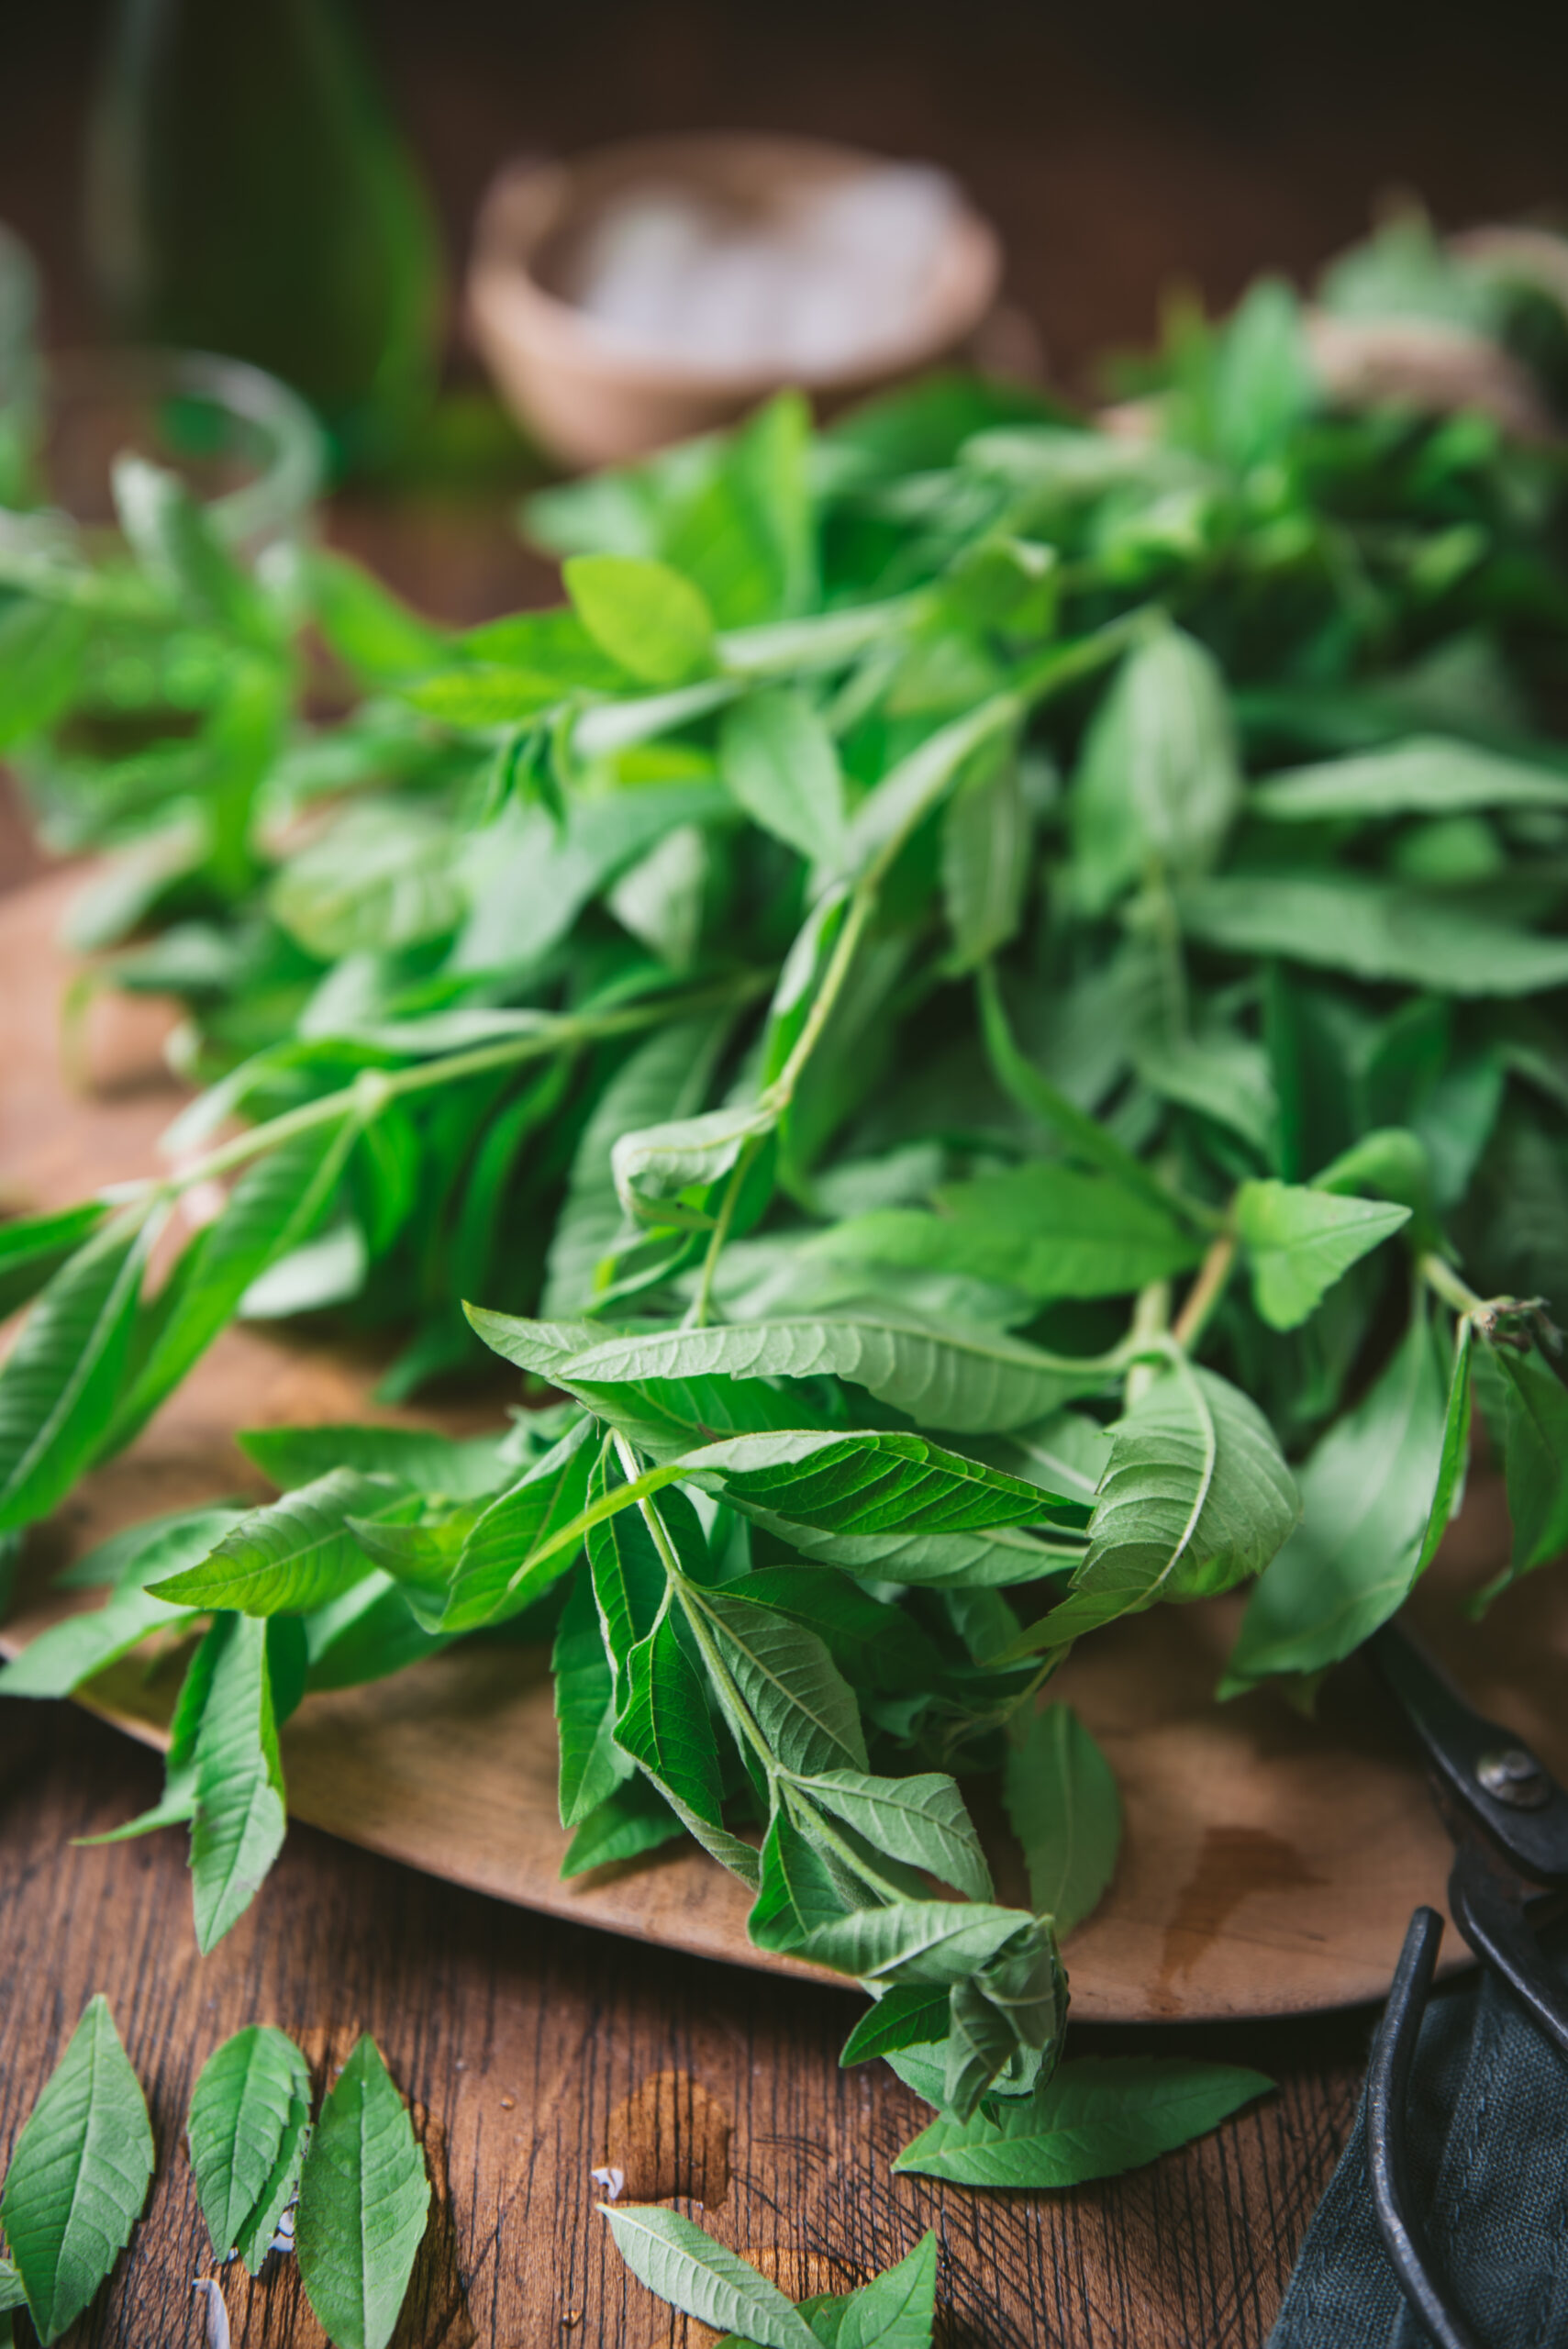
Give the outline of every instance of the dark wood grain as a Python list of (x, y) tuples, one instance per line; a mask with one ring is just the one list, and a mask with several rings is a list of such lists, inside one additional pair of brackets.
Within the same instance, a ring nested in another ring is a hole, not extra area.
[[(0, 2150), (7, 2147), (92, 1991), (106, 1990), (151, 2103), (160, 2165), (147, 2214), (113, 2282), (71, 2339), (84, 2349), (172, 2349), (204, 2338), (191, 2277), (213, 2271), (180, 2133), (195, 2075), (218, 2040), (249, 2021), (274, 2021), (320, 2061), (370, 2029), (416, 2108), (436, 2174), (439, 2224), (399, 2349), (535, 2349), (535, 2343), (653, 2345), (671, 2337), (667, 2317), (623, 2272), (594, 2208), (593, 2168), (627, 2146), (628, 2103), (646, 2112), (655, 2075), (689, 2076), (706, 2176), (724, 2176), (711, 2148), (721, 2121), (730, 2124), (727, 2187), (705, 2222), (806, 2289), (880, 2268), (938, 2227), (950, 2349), (1255, 2349), (1264, 2339), (1296, 2246), (1348, 2130), (1368, 2031), (1364, 2014), (1287, 2025), (1078, 2033), (1079, 2052), (1194, 2051), (1262, 2064), (1281, 2089), (1204, 2142), (1128, 2177), (1068, 2194), (984, 2196), (890, 2175), (890, 2161), (924, 2110), (880, 2065), (841, 2073), (835, 2057), (859, 2002), (852, 1996), (682, 1959), (470, 1896), (300, 1828), (257, 1905), (210, 1958), (196, 1955), (180, 1831), (130, 1845), (72, 1851), (68, 1840), (111, 1824), (156, 1794), (155, 1760), (72, 1709), (13, 1701), (0, 1706)], [(228, 2289), (237, 2349), (320, 2349), (290, 2263)]]

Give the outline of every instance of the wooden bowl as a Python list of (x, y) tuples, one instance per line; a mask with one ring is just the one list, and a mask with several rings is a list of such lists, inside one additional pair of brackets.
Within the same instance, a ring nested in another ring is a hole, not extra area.
[[(689, 360), (614, 334), (566, 298), (552, 275), (573, 239), (614, 197), (635, 186), (673, 187), (741, 209), (759, 208), (785, 193), (840, 185), (881, 168), (881, 159), (856, 150), (809, 139), (717, 134), (626, 143), (562, 162), (516, 162), (502, 169), (482, 206), (466, 294), (471, 331), (506, 400), (543, 446), (572, 467), (621, 462), (728, 422), (780, 387), (785, 379), (774, 365)], [(1000, 243), (992, 227), (962, 201), (946, 227), (926, 284), (906, 324), (861, 351), (851, 365), (794, 370), (788, 380), (828, 401), (861, 393), (932, 362), (974, 330), (993, 304), (1001, 271)]]

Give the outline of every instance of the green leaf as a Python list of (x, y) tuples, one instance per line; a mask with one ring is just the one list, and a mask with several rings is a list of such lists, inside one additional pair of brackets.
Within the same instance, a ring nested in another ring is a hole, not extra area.
[(311, 1233), (332, 1197), (355, 1132), (350, 1120), (333, 1128), (318, 1129), (261, 1156), (242, 1175), (225, 1208), (192, 1242), (147, 1317), (147, 1343), (139, 1352), (128, 1388), (117, 1408), (105, 1447), (114, 1451), (131, 1439), (239, 1308), (261, 1276)]
[(305, 2158), (295, 2226), (295, 2243), (302, 2282), (312, 2309), (337, 2349), (385, 2349), (395, 2328), (428, 2217), (431, 2188), (407, 2110), (372, 2038), (361, 2038), (325, 2099)]
[(1253, 1592), (1219, 1694), (1229, 1696), (1273, 1673), (1313, 1673), (1350, 1653), (1404, 1602), (1423, 1552), (1443, 1449), (1449, 1375), (1424, 1309), (1418, 1308), (1397, 1352), (1361, 1403), (1329, 1430), (1301, 1471), (1302, 1521)]
[(617, 1194), (623, 1213), (633, 1222), (696, 1230), (709, 1229), (716, 1219), (700, 1197), (728, 1175), (777, 1125), (780, 1111), (778, 1104), (764, 1098), (745, 1100), (686, 1119), (621, 1135), (613, 1147), (612, 1166)]
[(1358, 755), (1331, 760), (1272, 776), (1251, 791), (1248, 807), (1277, 822), (1369, 821), (1409, 815), (1446, 816), (1490, 807), (1568, 807), (1568, 777), (1453, 739), (1436, 736), (1417, 738)]
[(844, 791), (836, 744), (820, 717), (797, 688), (783, 685), (751, 694), (731, 707), (720, 726), (719, 765), (728, 789), (754, 821), (813, 863), (833, 866), (842, 858), (846, 835)]
[(191, 1607), (234, 1609), (253, 1616), (307, 1613), (339, 1597), (371, 1570), (371, 1563), (349, 1524), (350, 1518), (372, 1520), (404, 1502), (402, 1489), (384, 1479), (362, 1476), (353, 1468), (338, 1468), (255, 1510), (221, 1539), (205, 1561), (154, 1586), (153, 1595)]
[(373, 574), (339, 552), (319, 547), (309, 551), (307, 568), (313, 615), (331, 651), (361, 678), (373, 685), (394, 685), (438, 666), (448, 657), (446, 638), (392, 595)]
[(341, 808), (327, 829), (310, 840), (278, 869), (270, 891), (269, 908), (280, 926), (308, 953), (326, 963), (360, 952), (389, 952), (447, 937), (460, 926), (467, 901), (455, 866), (456, 842), (449, 827), (418, 802), (361, 800)]
[(594, 1298), (601, 1273), (625, 1226), (611, 1163), (611, 1150), (623, 1134), (683, 1120), (696, 1112), (707, 1097), (715, 1063), (729, 1025), (728, 1014), (695, 1020), (672, 1022), (643, 1041), (607, 1082), (584, 1130), (573, 1160), (567, 1191), (549, 1248), (541, 1313), (550, 1320), (586, 1308)]
[(286, 1824), (284, 1790), (269, 1657), (270, 1625), (261, 1618), (225, 1614), (213, 1626), (209, 1686), (195, 1742), (195, 1806), (190, 1840), (196, 1936), (203, 1955), (209, 1953), (248, 1907), (284, 1844)]
[(1347, 972), (1365, 981), (1400, 983), (1444, 995), (1470, 997), (1524, 996), (1568, 985), (1568, 939), (1539, 934), (1473, 910), (1461, 898), (1450, 899), (1343, 871), (1329, 877), (1283, 877), (1255, 873), (1218, 876), (1183, 890), (1177, 904), (1183, 928), (1198, 941), (1232, 955), (1284, 959)]
[(640, 1765), (662, 1792), (711, 1826), (721, 1826), (721, 1793), (717, 1749), (701, 1679), (685, 1653), (669, 1614), (662, 1614), (651, 1633), (629, 1648), (626, 1662), (623, 1699), (614, 1727), (617, 1742)]
[(1037, 1628), (1054, 1646), (1121, 1615), (1162, 1601), (1210, 1596), (1263, 1570), (1297, 1523), (1302, 1501), (1272, 1429), (1251, 1400), (1227, 1381), (1182, 1361), (1167, 1367), (1145, 1388), (1112, 1429), (1112, 1452), (1091, 1520), (1089, 1550), (1067, 1597)]
[(882, 1851), (911, 1866), (923, 1869), (971, 1899), (987, 1901), (995, 1898), (990, 1870), (957, 1783), (945, 1774), (925, 1773), (900, 1778), (879, 1777), (844, 1770), (830, 1770), (815, 1775), (804, 1791)]
[(1139, 1080), (1163, 1097), (1214, 1121), (1240, 1137), (1264, 1163), (1273, 1163), (1277, 1155), (1279, 1108), (1267, 1052), (1246, 1036), (1211, 1031), (1200, 1041), (1168, 1041), (1136, 1053)]
[(1049, 1079), (1020, 1050), (1013, 1034), (995, 969), (988, 964), (980, 971), (978, 989), (984, 1041), (992, 1070), (1004, 1093), (1034, 1122), (1061, 1136), (1070, 1154), (1098, 1168), (1127, 1190), (1138, 1193), (1165, 1217), (1175, 1204), (1157, 1176), (1105, 1126)]
[(1024, 1525), (1050, 1517), (1080, 1523), (1083, 1505), (1075, 1498), (1062, 1498), (922, 1437), (894, 1431), (794, 1431), (741, 1434), (685, 1453), (677, 1464), (689, 1478), (706, 1481), (731, 1505), (795, 1527), (848, 1535), (960, 1533)]
[(942, 1657), (935, 1643), (904, 1609), (873, 1598), (847, 1575), (812, 1566), (782, 1564), (751, 1573), (740, 1586), (743, 1593), (816, 1631), (850, 1682), (862, 1687), (911, 1690), (931, 1686), (942, 1675)]
[[(557, 1360), (556, 1368), (575, 1383), (606, 1385), (698, 1375), (805, 1378), (829, 1373), (848, 1379), (934, 1429), (978, 1432), (1026, 1425), (1075, 1395), (1097, 1391), (1107, 1375), (1101, 1364), (1056, 1356), (992, 1330), (946, 1327), (868, 1311), (863, 1314), (620, 1336)], [(482, 1339), (511, 1360), (528, 1351), (534, 1325), (486, 1312), (470, 1316)]]
[(206, 2061), (193, 2090), (186, 2128), (192, 2165), (215, 2259), (222, 2261), (239, 2245), (251, 2275), (258, 2274), (280, 2217), (296, 2186), (308, 2131), (311, 2083), (305, 2059), (291, 2039), (275, 2028), (251, 2024), (224, 2042)]
[(691, 2221), (658, 2205), (639, 2206), (600, 2205), (623, 2261), (649, 2289), (677, 2309), (720, 2332), (735, 2333), (762, 2349), (820, 2349), (810, 2328), (779, 2289), (733, 2251), (717, 2242)]
[(823, 1253), (947, 1271), (1010, 1286), (1036, 1300), (1122, 1295), (1193, 1266), (1202, 1247), (1168, 1208), (1102, 1174), (1085, 1174), (1056, 1162), (1040, 1161), (938, 1189), (935, 1214), (891, 1208), (844, 1220), (818, 1242)]
[(1439, 1468), (1430, 1508), (1415, 1570), (1418, 1578), (1430, 1564), (1462, 1503), (1469, 1459), (1473, 1397), (1472, 1356), (1474, 1335), (1474, 1322), (1466, 1315), (1457, 1322)]
[(1332, 1285), (1354, 1264), (1409, 1220), (1409, 1208), (1269, 1180), (1245, 1182), (1239, 1187), (1234, 1203), (1235, 1229), (1249, 1255), (1254, 1304), (1261, 1318), (1276, 1330), (1293, 1330), (1309, 1318)]
[(1004, 1768), (1004, 1796), (1010, 1822), (1025, 1854), (1032, 1907), (1052, 1919), (1057, 1934), (1063, 1938), (1096, 1907), (1115, 1871), (1123, 1819), (1115, 1776), (1099, 1747), (1070, 1706), (1055, 1703), (1029, 1714), (1020, 1736), (1008, 1744)]
[(1061, 2065), (1041, 2091), (1024, 2104), (998, 2104), (995, 2119), (981, 2113), (963, 2124), (940, 2119), (912, 2142), (894, 2162), (895, 2172), (927, 2176), (971, 2186), (1045, 2189), (1121, 2174), (1204, 2133), (1274, 2084), (1254, 2070), (1187, 2059), (1138, 2057), (1081, 2058)]
[(34, 2323), (44, 2344), (56, 2341), (88, 2306), (128, 2242), (143, 2206), (154, 2167), (153, 2139), (144, 2096), (117, 2032), (107, 2002), (100, 1993), (90, 2000), (69, 2043), (15, 2142), (0, 2202), (0, 2219)]
[(817, 1635), (801, 1624), (732, 1592), (690, 1588), (684, 1595), (687, 1609), (700, 1615), (743, 1702), (784, 1768), (806, 1777), (844, 1768), (863, 1773), (868, 1764), (856, 1698)]
[(591, 1422), (584, 1419), (484, 1509), (466, 1534), (439, 1603), (427, 1609), (417, 1593), (414, 1601), (443, 1633), (465, 1631), (517, 1614), (535, 1601), (570, 1569), (578, 1553), (572, 1547), (557, 1548), (529, 1571), (526, 1560), (581, 1515), (587, 1503), (589, 1476), (594, 1462)]
[(18, 596), (11, 598), (0, 615), (0, 750), (41, 733), (64, 714), (78, 690), (84, 650), (91, 638), (91, 624), (85, 613)]
[(813, 1932), (802, 1948), (806, 1957), (863, 1979), (944, 1987), (962, 1979), (993, 1959), (1018, 1937), (1032, 1932), (1035, 1920), (1025, 1912), (980, 1902), (910, 1901), (861, 1911)]
[(916, 2045), (933, 2043), (946, 2036), (951, 2012), (949, 1991), (913, 1985), (886, 1988), (854, 2028), (840, 2053), (840, 2065), (849, 2066)]
[(1568, 1390), (1560, 1375), (1537, 1354), (1520, 1355), (1505, 1347), (1493, 1347), (1491, 1356), (1502, 1379), (1507, 1397), (1502, 1438), (1505, 1477), (1515, 1542), (1507, 1579), (1512, 1580), (1557, 1557), (1568, 1544)]
[(1208, 651), (1181, 630), (1165, 625), (1128, 655), (1090, 726), (1070, 797), (1074, 857), (1073, 884), (1089, 912), (1103, 912), (1152, 867), (1173, 877), (1196, 876), (1213, 866), (1241, 803), (1242, 786), (1222, 674)]
[(813, 1815), (802, 1806), (796, 1813), (787, 1801), (775, 1805), (762, 1849), (759, 1889), (748, 1920), (748, 1936), (756, 1946), (777, 1952), (795, 1952), (812, 1931), (869, 1903), (873, 1895), (814, 1831)]
[(884, 870), (918, 825), (937, 809), (973, 757), (993, 755), (997, 738), (1009, 738), (1023, 714), (1015, 696), (1000, 693), (938, 729), (886, 772), (857, 806), (850, 820), (848, 864), (851, 872), (875, 874)]
[(58, 1213), (33, 1217), (20, 1217), (0, 1223), (0, 1320), (27, 1303), (99, 1225), (106, 1210), (102, 1202), (93, 1201)]
[(652, 686), (674, 686), (696, 675), (710, 664), (713, 646), (713, 616), (700, 590), (666, 564), (639, 557), (613, 554), (587, 554), (570, 557), (563, 566), (563, 578), (576, 611), (595, 643), (633, 677)]
[(177, 474), (128, 452), (114, 459), (112, 473), (115, 505), (122, 530), (142, 571), (160, 588), (175, 598), (192, 617), (213, 621), (266, 643), (274, 635), (263, 596), (221, 542), (209, 514)]
[(31, 1641), (21, 1653), (0, 1668), (0, 1696), (61, 1699), (154, 1634), (180, 1631), (194, 1620), (192, 1615), (132, 1585), (116, 1590), (101, 1607), (55, 1622)]
[(368, 1478), (391, 1478), (425, 1495), (457, 1500), (479, 1499), (495, 1491), (507, 1474), (498, 1453), (503, 1438), (480, 1437), (454, 1439), (432, 1430), (334, 1422), (319, 1427), (276, 1427), (239, 1431), (235, 1442), (270, 1481), (285, 1491), (308, 1485), (340, 1468)]
[(582, 1820), (559, 1871), (565, 1881), (591, 1869), (635, 1859), (662, 1847), (686, 1831), (682, 1820), (649, 1777), (638, 1774), (628, 1759), (632, 1775), (628, 1782), (617, 1787)]
[(150, 1223), (117, 1219), (95, 1234), (47, 1283), (0, 1372), (0, 1533), (29, 1522), (54, 1508), (89, 1463), (104, 1437), (127, 1356), (139, 1288), (153, 1235)]
[(615, 1676), (606, 1651), (591, 1577), (583, 1573), (572, 1584), (557, 1631), (551, 1658), (560, 1756), (559, 1801), (562, 1827), (580, 1826), (632, 1775), (632, 1761), (615, 1742)]
[(935, 2232), (929, 2230), (905, 2258), (845, 2299), (830, 2339), (832, 2349), (930, 2349), (935, 2320), (938, 2249)]
[(955, 974), (973, 970), (1011, 941), (1019, 929), (1031, 873), (1031, 822), (1018, 760), (1009, 754), (967, 778), (949, 803), (942, 825), (941, 870), (944, 904), (952, 941), (951, 965)]
[[(11, 2310), (26, 2306), (26, 2294), (17, 2272), (10, 2261), (0, 2254), (0, 2315), (8, 2319)], [(4, 2349), (9, 2349), (13, 2338), (8, 2321), (0, 2333), (0, 2344), (4, 2344)]]

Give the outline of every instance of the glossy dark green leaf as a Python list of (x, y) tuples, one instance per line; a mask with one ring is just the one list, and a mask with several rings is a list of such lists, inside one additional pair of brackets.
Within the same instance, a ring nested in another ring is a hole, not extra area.
[(1499, 1346), (1493, 1353), (1507, 1396), (1503, 1432), (1504, 1469), (1514, 1541), (1510, 1579), (1551, 1561), (1568, 1545), (1568, 1389), (1554, 1366), (1535, 1353), (1520, 1355)]
[(560, 1758), (559, 1805), (563, 1827), (580, 1826), (632, 1774), (632, 1761), (615, 1741), (615, 1678), (605, 1644), (592, 1581), (584, 1572), (574, 1578), (557, 1631), (551, 1658)]
[(580, 1515), (586, 1503), (594, 1453), (591, 1421), (582, 1420), (513, 1484), (490, 1500), (466, 1533), (438, 1610), (431, 1607), (432, 1622), (446, 1633), (462, 1631), (522, 1611), (569, 1569), (576, 1553), (573, 1548), (557, 1548), (532, 1572), (524, 1569), (527, 1557)]

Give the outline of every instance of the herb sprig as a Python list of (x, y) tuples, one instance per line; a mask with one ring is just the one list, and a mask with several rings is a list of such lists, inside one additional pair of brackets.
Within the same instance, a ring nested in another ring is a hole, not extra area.
[[(155, 1825), (189, 1820), (202, 1946), (239, 1915), (283, 1839), (278, 1727), (307, 1688), (377, 1678), (470, 1633), (552, 1638), (570, 1872), (691, 1834), (753, 1889), (752, 1938), (854, 1975), (875, 1999), (845, 2059), (884, 2054), (940, 2114), (905, 2163), (1014, 2184), (1060, 2182), (1062, 2110), (1127, 2105), (1126, 2147), (1175, 2142), (1146, 2081), (1058, 2069), (1067, 1998), (1056, 1941), (1109, 1880), (1118, 1823), (1113, 1787), (1086, 1731), (1035, 1700), (1073, 1643), (1127, 1613), (1253, 1584), (1224, 1692), (1286, 1675), (1306, 1690), (1402, 1604), (1461, 1499), (1473, 1407), (1504, 1462), (1518, 1575), (1568, 1542), (1568, 1387), (1546, 1303), (1568, 1291), (1567, 756), (1550, 732), (1568, 669), (1564, 459), (1479, 417), (1338, 403), (1295, 299), (1265, 283), (1222, 331), (1180, 327), (1134, 437), (983, 384), (940, 377), (818, 433), (787, 395), (731, 435), (534, 501), (530, 528), (564, 556), (568, 604), (447, 635), (333, 556), (245, 574), (171, 484), (128, 461), (120, 483), (130, 558), (117, 571), (25, 522), (0, 538), (6, 629), (48, 646), (49, 694), (12, 678), (9, 728), (57, 838), (130, 846), (89, 912), (104, 983), (180, 997), (179, 1065), (206, 1088), (175, 1124), (166, 1174), (0, 1232), (4, 1300), (36, 1303), (0, 1377), (0, 1532), (33, 1521), (141, 1427), (231, 1315), (309, 1311), (406, 1339), (382, 1389), (397, 1398), (495, 1353), (524, 1372), (534, 1408), (489, 1445), (373, 1429), (252, 1435), (280, 1498), (215, 1531), (210, 1511), (111, 1546), (106, 1606), (39, 1639), (0, 1688), (56, 1695), (149, 1636), (195, 1641)], [(1030, 1908), (998, 1905), (958, 1780), (998, 1764), (1029, 1867)], [(150, 1286), (151, 1251), (187, 1199), (233, 1177), (227, 1204)], [(1405, 241), (1377, 265), (1459, 299), (1465, 265)], [(327, 661), (349, 714), (312, 726), (289, 698)], [(1198, 2080), (1168, 2108), (1191, 2117), (1228, 2086)]]

